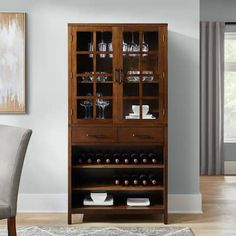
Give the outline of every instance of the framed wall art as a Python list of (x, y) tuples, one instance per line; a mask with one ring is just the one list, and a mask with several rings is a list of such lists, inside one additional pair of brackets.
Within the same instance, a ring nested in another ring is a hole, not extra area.
[(26, 113), (25, 82), (25, 13), (20, 13), (0, 12), (0, 113)]

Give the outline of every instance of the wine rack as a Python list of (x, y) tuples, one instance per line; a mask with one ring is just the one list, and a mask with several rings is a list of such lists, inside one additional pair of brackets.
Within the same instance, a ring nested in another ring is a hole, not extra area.
[[(167, 24), (69, 24), (69, 111), (68, 115), (69, 127), (68, 206), (68, 223), (72, 224), (72, 214), (97, 214), (99, 209), (99, 214), (139, 214), (162, 214), (164, 223), (168, 223), (168, 204), (167, 200), (168, 188), (168, 155), (167, 82)], [(92, 193), (105, 193), (113, 197), (113, 204), (109, 206), (93, 206), (84, 204), (84, 200)], [(147, 198), (151, 201), (149, 206), (130, 206), (126, 203), (128, 198)]]

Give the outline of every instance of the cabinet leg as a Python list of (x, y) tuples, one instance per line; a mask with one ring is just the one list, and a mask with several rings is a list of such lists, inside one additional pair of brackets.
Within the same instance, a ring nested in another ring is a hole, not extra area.
[(166, 212), (164, 212), (164, 224), (168, 224), (168, 213)]
[(72, 223), (72, 214), (70, 213), (68, 213), (68, 224), (71, 225)]

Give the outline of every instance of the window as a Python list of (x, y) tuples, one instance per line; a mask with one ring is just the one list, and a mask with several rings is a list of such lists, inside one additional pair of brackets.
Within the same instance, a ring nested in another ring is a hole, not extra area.
[(236, 142), (236, 33), (232, 32), (226, 32), (225, 35), (225, 69), (224, 98), (224, 138), (226, 142)]

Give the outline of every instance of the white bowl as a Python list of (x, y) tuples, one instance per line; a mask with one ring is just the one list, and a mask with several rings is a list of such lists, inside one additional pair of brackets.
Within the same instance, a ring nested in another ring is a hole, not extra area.
[[(132, 105), (132, 110), (135, 115), (140, 115), (140, 105)], [(149, 110), (149, 105), (142, 105), (142, 111), (143, 115), (147, 115), (147, 114)]]
[(91, 199), (95, 202), (104, 202), (105, 201), (107, 197), (107, 193), (90, 193), (90, 195)]

